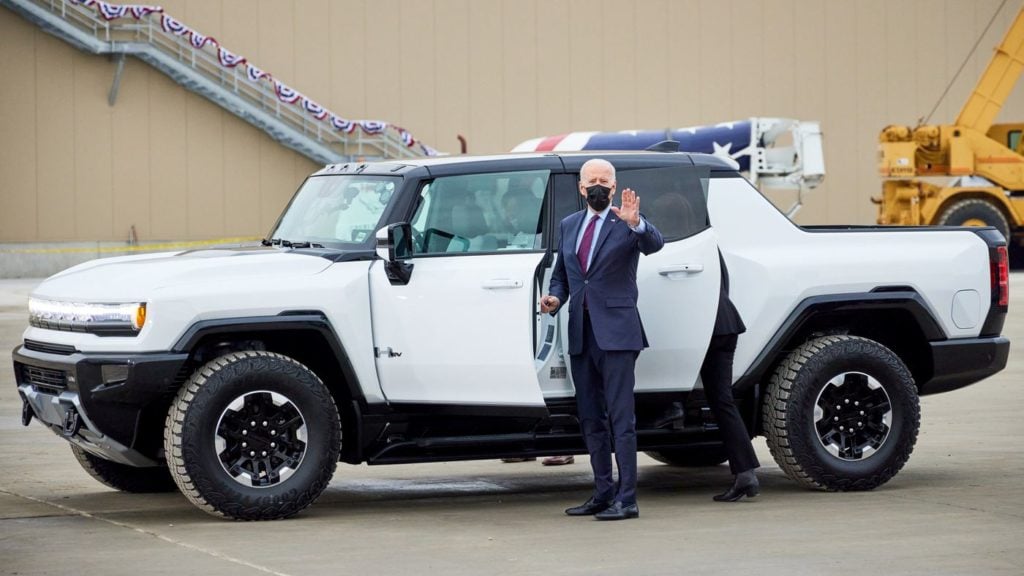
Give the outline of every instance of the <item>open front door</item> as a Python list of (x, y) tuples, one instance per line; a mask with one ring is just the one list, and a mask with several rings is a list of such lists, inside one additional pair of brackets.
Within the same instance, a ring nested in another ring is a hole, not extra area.
[(370, 272), (370, 289), (377, 371), (388, 402), (518, 409), (515, 414), (547, 413), (535, 368), (534, 327), (537, 302), (535, 275), (544, 255), (541, 246), (540, 214), (548, 178), (547, 170), (438, 178), (424, 186), (412, 221), (413, 249), (407, 283), (390, 280), (384, 262), (374, 262)]
[(673, 167), (641, 170), (623, 170), (618, 175), (619, 189), (632, 188), (641, 196), (641, 210), (665, 237), (665, 245), (660, 251), (640, 259), (638, 271), (639, 307), (650, 345), (638, 358), (636, 369), (637, 392), (688, 390), (694, 388), (709, 344), (716, 316), (721, 279), (716, 234), (709, 227), (706, 194), (709, 171), (702, 167)]
[[(641, 213), (663, 233), (666, 243), (660, 252), (640, 257), (637, 275), (639, 294), (638, 307), (650, 346), (640, 354), (636, 366), (636, 393), (692, 390), (697, 383), (701, 366), (711, 338), (718, 305), (720, 274), (716, 233), (709, 227), (706, 197), (708, 168), (676, 165), (653, 168), (635, 168), (621, 161), (617, 176), (617, 189), (633, 188), (641, 198)], [(553, 358), (545, 352), (552, 350), (560, 354), (568, 343), (567, 310), (564, 306), (558, 318), (546, 318), (540, 323), (538, 353), (542, 387), (547, 398), (571, 398), (574, 394), (571, 372), (565, 374), (569, 358)], [(559, 175), (555, 178), (554, 195), (555, 221), (581, 208), (576, 175)], [(585, 158), (566, 157), (567, 168), (578, 170)], [(546, 271), (545, 288), (550, 277), (550, 271)], [(563, 176), (572, 181), (559, 182)]]

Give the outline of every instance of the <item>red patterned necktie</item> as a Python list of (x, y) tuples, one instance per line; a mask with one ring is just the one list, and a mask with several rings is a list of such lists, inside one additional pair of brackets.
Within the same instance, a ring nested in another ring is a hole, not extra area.
[(599, 215), (594, 215), (586, 227), (577, 252), (579, 262), (582, 272), (586, 274), (588, 267), (588, 262), (596, 223), (600, 217)]

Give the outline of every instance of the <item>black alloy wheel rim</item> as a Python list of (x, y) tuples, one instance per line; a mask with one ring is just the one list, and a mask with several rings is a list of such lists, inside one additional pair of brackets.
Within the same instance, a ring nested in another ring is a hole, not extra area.
[(890, 434), (892, 423), (892, 404), (884, 386), (876, 378), (861, 372), (844, 372), (830, 379), (819, 393), (814, 406), (814, 425), (818, 439), (824, 449), (835, 457), (845, 461), (861, 461), (874, 455), (883, 446)]
[(214, 443), (216, 453), (223, 469), (233, 480), (247, 487), (260, 488), (272, 487), (288, 479), (297, 471), (302, 462), (307, 449), (308, 431), (304, 417), (295, 404), (282, 394), (268, 391), (255, 391), (239, 396), (224, 409), (218, 421)]

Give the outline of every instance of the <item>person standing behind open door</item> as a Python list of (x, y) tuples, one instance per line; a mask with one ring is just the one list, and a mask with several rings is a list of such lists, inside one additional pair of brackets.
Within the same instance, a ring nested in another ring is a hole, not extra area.
[(723, 493), (713, 497), (715, 501), (736, 501), (745, 496), (751, 497), (759, 495), (759, 484), (754, 471), (759, 465), (748, 431), (734, 400), (732, 388), (733, 362), (738, 338), (746, 329), (741, 317), (729, 297), (729, 275), (724, 259), (719, 251), (721, 267), (720, 295), (717, 315), (709, 348), (701, 368), (700, 374), (707, 400), (721, 432), (731, 471), (735, 476), (733, 486)]

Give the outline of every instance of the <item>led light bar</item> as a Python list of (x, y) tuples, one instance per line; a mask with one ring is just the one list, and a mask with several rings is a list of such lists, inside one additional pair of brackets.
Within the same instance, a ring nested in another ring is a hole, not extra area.
[(29, 322), (31, 326), (54, 330), (84, 332), (106, 335), (135, 335), (143, 328), (146, 318), (146, 303), (125, 303), (115, 304), (66, 302), (29, 298)]

